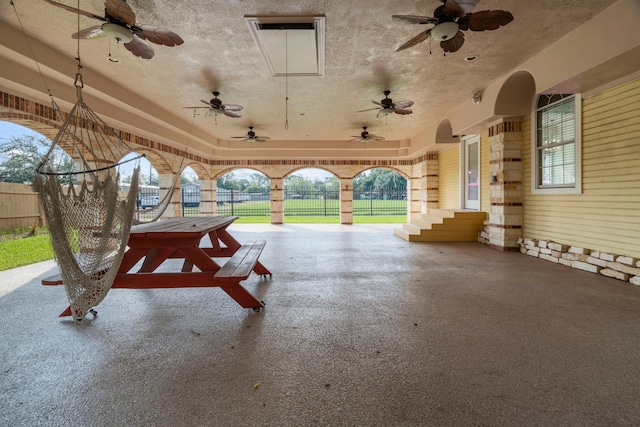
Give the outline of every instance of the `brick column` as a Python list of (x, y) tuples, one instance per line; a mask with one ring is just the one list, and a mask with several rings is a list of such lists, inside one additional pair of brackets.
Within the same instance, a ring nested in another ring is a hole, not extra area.
[(431, 209), (435, 209), (439, 208), (439, 158), (437, 152), (431, 152), (426, 154), (425, 159), (422, 164), (421, 178), (422, 182), (422, 202), (421, 213), (428, 213)]
[(489, 231), (489, 245), (499, 250), (512, 251), (519, 250), (517, 239), (522, 237), (523, 213), (523, 168), (521, 155), (522, 139), (521, 118), (508, 118), (495, 123), (489, 127), (490, 151), (490, 194)]
[(349, 179), (341, 178), (340, 181), (340, 224), (351, 225), (353, 224), (353, 180)]
[(284, 193), (283, 178), (272, 178), (270, 181), (270, 204), (271, 224), (284, 224)]
[(218, 181), (208, 180), (200, 180), (200, 215), (205, 216), (215, 215), (216, 211), (216, 195), (215, 186)]
[[(178, 183), (172, 192), (171, 199), (165, 211), (161, 216), (161, 218), (170, 218), (182, 216), (181, 208), (180, 204), (181, 200), (181, 185)], [(174, 178), (174, 174), (159, 174), (158, 180), (159, 184), (159, 200), (163, 200), (166, 193), (172, 189), (173, 182)]]

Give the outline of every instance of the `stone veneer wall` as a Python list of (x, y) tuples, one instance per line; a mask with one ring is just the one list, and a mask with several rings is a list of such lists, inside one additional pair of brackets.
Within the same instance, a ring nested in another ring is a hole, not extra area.
[[(630, 257), (563, 244), (547, 240), (539, 240), (528, 238), (518, 238), (518, 244), (521, 253), (555, 263), (617, 279), (636, 285), (640, 285), (640, 260)], [(478, 234), (478, 243), (489, 244), (489, 235), (486, 222), (484, 227)]]
[(597, 273), (610, 277), (629, 282), (636, 285), (640, 285), (640, 260), (631, 257), (598, 251), (592, 251), (589, 249), (561, 244), (551, 241), (523, 238), (519, 240), (520, 252), (532, 256), (552, 262), (557, 263), (593, 273)]

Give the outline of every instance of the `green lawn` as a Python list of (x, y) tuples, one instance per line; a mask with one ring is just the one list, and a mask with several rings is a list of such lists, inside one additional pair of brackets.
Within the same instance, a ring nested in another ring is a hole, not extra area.
[(10, 237), (5, 233), (0, 241), (0, 271), (6, 270), (39, 262), (52, 259), (54, 258), (54, 254), (48, 234), (37, 234), (34, 236), (23, 237), (23, 232)]
[[(1, 271), (55, 258), (46, 229), (38, 229), (34, 236), (33, 230), (28, 229), (0, 230), (0, 271)], [(339, 200), (305, 200), (303, 205), (300, 200), (285, 200), (285, 224), (309, 223), (314, 224), (339, 224)], [(355, 200), (353, 204), (354, 210), (353, 223), (358, 224), (395, 223), (406, 223), (406, 215), (381, 216), (375, 215), (366, 215), (373, 209), (380, 208), (382, 202), (387, 206), (397, 203), (397, 207), (406, 206), (406, 201)], [(240, 216), (236, 222), (241, 224), (260, 223), (270, 224), (269, 207), (269, 201), (262, 202), (248, 202), (238, 203), (233, 206), (233, 215)], [(220, 205), (218, 215), (231, 215), (230, 205)], [(190, 216), (199, 216), (199, 208), (187, 208), (184, 213)], [(324, 213), (325, 206), (329, 215), (309, 215), (310, 211), (320, 209)], [(260, 216), (250, 216), (256, 212), (261, 212)]]

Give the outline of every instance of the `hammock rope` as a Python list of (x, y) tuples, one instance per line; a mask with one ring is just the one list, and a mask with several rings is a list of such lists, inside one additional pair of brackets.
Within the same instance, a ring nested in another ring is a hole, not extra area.
[[(33, 188), (38, 194), (50, 232), (52, 245), (65, 287), (74, 321), (82, 321), (103, 300), (112, 286), (119, 269), (127, 244), (132, 224), (139, 223), (134, 217), (139, 187), (140, 160), (144, 155), (123, 161), (125, 156), (134, 151), (83, 100), (82, 91), (84, 84), (81, 72), (80, 44), (78, 39), (77, 72), (75, 76), (76, 102), (64, 120), (49, 149), (36, 169)], [(129, 192), (123, 195), (119, 192), (120, 182), (120, 166), (131, 161), (135, 161)], [(176, 173), (172, 184), (159, 206), (158, 212), (151, 222), (159, 219), (168, 206), (180, 177)], [(52, 106), (59, 118), (63, 117), (47, 85), (39, 65), (36, 61), (40, 75), (52, 100)], [(180, 171), (187, 151), (186, 147), (180, 165)]]
[(76, 76), (77, 100), (36, 171), (33, 188), (38, 192), (50, 232), (52, 245), (65, 287), (74, 319), (79, 322), (102, 301), (112, 286), (126, 248), (136, 203), (140, 165), (134, 168), (130, 192), (122, 199), (119, 193), (119, 159), (133, 150), (84, 103), (82, 95), (82, 80), (79, 72)]

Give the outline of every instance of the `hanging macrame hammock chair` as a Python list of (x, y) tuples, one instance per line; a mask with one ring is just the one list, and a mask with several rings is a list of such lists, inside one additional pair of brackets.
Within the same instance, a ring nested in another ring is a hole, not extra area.
[[(82, 95), (82, 75), (78, 72), (75, 83), (77, 94), (77, 101), (65, 119), (50, 148), (37, 168), (34, 180), (34, 191), (38, 192), (50, 232), (52, 245), (70, 304), (70, 313), (76, 321), (82, 321), (103, 300), (114, 282), (126, 248), (132, 224), (140, 222), (134, 219), (139, 182), (140, 157), (119, 163), (122, 158), (133, 151), (120, 137), (85, 104)], [(124, 196), (119, 192), (120, 166), (125, 162), (138, 160), (133, 172), (129, 192)], [(157, 208), (153, 221), (160, 217), (168, 205), (178, 180), (176, 175), (172, 185)], [(75, 163), (75, 170), (70, 171), (68, 157), (59, 155), (63, 150)]]

